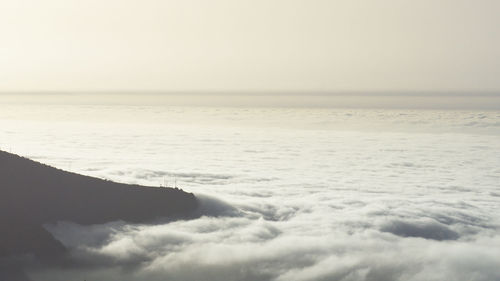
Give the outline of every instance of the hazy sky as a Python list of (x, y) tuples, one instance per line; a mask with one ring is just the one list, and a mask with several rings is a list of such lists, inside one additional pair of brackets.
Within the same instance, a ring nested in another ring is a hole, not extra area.
[(184, 0), (180, 1), (154, 0), (32, 0), (0, 0), (0, 91), (90, 91), (99, 90), (230, 91), (338, 91), (349, 90), (372, 91), (500, 91), (500, 1), (496, 0), (391, 0), (367, 1), (233, 0)]

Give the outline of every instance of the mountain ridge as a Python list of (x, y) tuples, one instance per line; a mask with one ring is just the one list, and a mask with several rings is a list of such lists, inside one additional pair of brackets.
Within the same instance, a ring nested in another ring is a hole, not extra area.
[(132, 223), (148, 223), (160, 218), (189, 216), (198, 206), (198, 201), (194, 194), (175, 188), (162, 188), (119, 183), (65, 171), (10, 153), (0, 151), (0, 261), (4, 258), (16, 256), (33, 256), (40, 260), (50, 260), (58, 258), (65, 254), (66, 248), (43, 228), (44, 224), (60, 221), (68, 221), (84, 225), (97, 224), (120, 220)]

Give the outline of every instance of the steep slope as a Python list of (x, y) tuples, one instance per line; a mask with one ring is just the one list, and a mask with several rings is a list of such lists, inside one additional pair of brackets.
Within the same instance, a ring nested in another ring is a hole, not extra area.
[(64, 252), (65, 248), (41, 227), (45, 223), (60, 221), (70, 221), (81, 224), (95, 224), (118, 220), (139, 223), (147, 222), (162, 217), (187, 215), (197, 207), (197, 201), (194, 195), (178, 189), (168, 188), (147, 187), (135, 185), (122, 184), (68, 172), (61, 170), (12, 154), (0, 151), (0, 257), (5, 256), (29, 254), (45, 258), (51, 258), (59, 255)]

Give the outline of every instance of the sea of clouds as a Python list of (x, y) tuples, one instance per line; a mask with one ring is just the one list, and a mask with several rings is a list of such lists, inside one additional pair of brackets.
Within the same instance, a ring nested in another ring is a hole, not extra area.
[(167, 181), (197, 195), (201, 203), (200, 218), (167, 222), (154, 225), (133, 225), (118, 221), (102, 225), (82, 226), (67, 222), (46, 225), (47, 229), (71, 250), (71, 262), (60, 267), (32, 268), (28, 274), (35, 281), (84, 280), (274, 280), (279, 281), (298, 280), (500, 280), (500, 111), (367, 110), (260, 108), (235, 108), (136, 106), (28, 106), (12, 105), (4, 107), (0, 117), (0, 148), (67, 170), (122, 182), (159, 186)]

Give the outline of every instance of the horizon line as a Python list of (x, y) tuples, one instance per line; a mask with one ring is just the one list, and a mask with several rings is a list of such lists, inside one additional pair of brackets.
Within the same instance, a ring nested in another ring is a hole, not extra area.
[(414, 90), (386, 90), (376, 90), (372, 91), (366, 90), (347, 90), (331, 91), (309, 90), (262, 90), (256, 91), (234, 90), (220, 90), (222, 91), (210, 90), (205, 91), (199, 90), (180, 90), (178, 91), (166, 90), (74, 90), (17, 90), (13, 91), (0, 91), (0, 95), (94, 95), (139, 95), (139, 94), (172, 96), (177, 95), (202, 95), (207, 96), (214, 95), (225, 96), (234, 95), (273, 96), (302, 96), (306, 95), (317, 96), (376, 96), (415, 97), (419, 96), (426, 97), (436, 96), (477, 97), (500, 97), (500, 90), (462, 90), (458, 91), (432, 90), (424, 90), (420, 91)]

